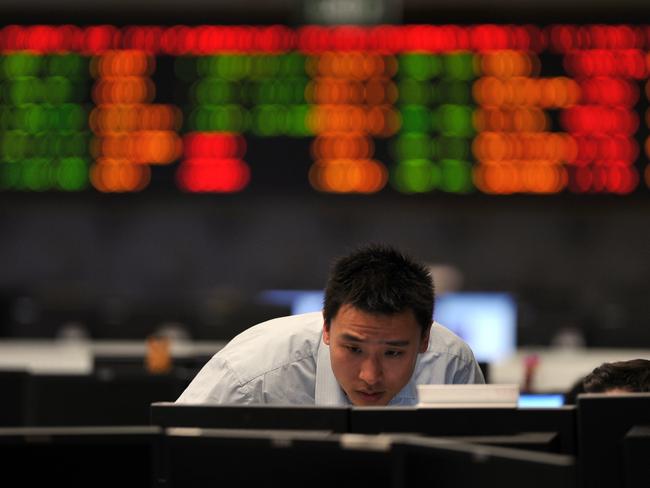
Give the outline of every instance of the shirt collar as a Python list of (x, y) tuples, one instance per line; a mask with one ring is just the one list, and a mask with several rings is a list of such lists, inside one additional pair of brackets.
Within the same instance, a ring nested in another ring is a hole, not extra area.
[(418, 404), (418, 398), (416, 384), (414, 377), (417, 370), (417, 362), (415, 367), (414, 372), (409, 381), (397, 395), (389, 402), (388, 406), (412, 406)]
[[(315, 405), (327, 405), (346, 406), (351, 405), (351, 403), (341, 388), (337, 381), (331, 368), (330, 349), (328, 345), (323, 342), (321, 334), (321, 340), (318, 348), (315, 393)], [(414, 378), (415, 374), (415, 370), (410, 380), (400, 392), (389, 402), (389, 406), (408, 405), (415, 405), (418, 400), (416, 385)], [(419, 360), (419, 356), (415, 369), (417, 370)]]
[(322, 341), (322, 334), (317, 356), (317, 365), (315, 391), (315, 405), (334, 405), (343, 406), (350, 405), (349, 400), (339, 385), (335, 377), (331, 367), (330, 354), (330, 347)]

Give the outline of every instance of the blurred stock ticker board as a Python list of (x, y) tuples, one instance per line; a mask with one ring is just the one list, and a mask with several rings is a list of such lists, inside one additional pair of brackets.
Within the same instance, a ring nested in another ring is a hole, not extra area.
[(638, 25), (507, 25), (303, 26), (215, 26), (13, 25), (0, 28), (0, 192), (149, 192), (159, 190), (193, 193), (230, 193), (260, 189), (329, 193), (572, 194), (647, 194), (650, 186), (648, 99), (650, 95), (650, 26)]

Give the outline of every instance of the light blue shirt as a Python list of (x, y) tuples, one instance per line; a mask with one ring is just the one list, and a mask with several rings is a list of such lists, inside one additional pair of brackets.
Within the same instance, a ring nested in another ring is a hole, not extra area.
[[(331, 368), (329, 347), (322, 340), (323, 317), (321, 312), (316, 312), (274, 319), (254, 326), (237, 336), (209, 360), (178, 399), (176, 403), (191, 404), (211, 403), (222, 404), (330, 405), (341, 406), (350, 405), (349, 400), (339, 385)], [(431, 330), (428, 350), (418, 355), (414, 372), (408, 384), (390, 401), (389, 405), (414, 405), (418, 402), (416, 384), (484, 383), (483, 375), (468, 345), (446, 328), (434, 322)]]

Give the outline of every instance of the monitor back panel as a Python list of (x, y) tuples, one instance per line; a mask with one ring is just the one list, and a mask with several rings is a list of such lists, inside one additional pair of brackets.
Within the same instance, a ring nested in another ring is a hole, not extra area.
[(454, 443), (446, 444), (438, 438), (411, 441), (399, 446), (404, 450), (403, 459), (403, 486), (434, 486), (438, 488), (476, 487), (521, 488), (576, 488), (576, 476), (575, 457), (567, 455), (553, 454), (491, 446), (482, 446)]
[(118, 425), (149, 425), (149, 409), (152, 402), (174, 400), (182, 387), (176, 377), (169, 375), (155, 375), (141, 374), (137, 375), (35, 375), (30, 378), (27, 423), (33, 426), (85, 426)]
[(167, 471), (162, 477), (171, 488), (204, 488), (208, 486), (280, 486), (284, 488), (338, 488), (366, 486), (393, 488), (393, 470), (390, 450), (380, 449), (376, 450), (359, 447), (348, 449), (341, 445), (336, 438), (304, 439), (304, 433), (298, 435), (301, 439), (271, 433), (265, 434), (258, 431), (250, 436), (236, 433), (226, 433), (190, 432), (188, 436), (173, 433), (184, 429), (169, 429), (165, 438), (167, 466)]
[(625, 436), (623, 441), (624, 449), (624, 459), (626, 488), (638, 487), (648, 483), (650, 479), (650, 448), (650, 424), (648, 425), (639, 425), (632, 428)]
[(344, 407), (290, 406), (246, 405), (187, 405), (162, 402), (151, 404), (151, 424), (165, 427), (191, 427), (229, 429), (272, 429), (295, 430), (315, 430), (342, 433), (348, 431), (349, 408)]
[(17, 427), (25, 425), (27, 421), (26, 415), (27, 403), (27, 388), (29, 377), (29, 373), (22, 371), (0, 371), (0, 391), (2, 391), (2, 401), (0, 401), (0, 427)]
[(120, 487), (131, 488), (151, 487), (154, 483), (154, 474), (160, 462), (160, 429), (146, 426), (142, 427), (66, 428), (0, 428), (0, 455), (3, 478), (7, 480), (19, 480), (19, 486), (60, 486), (68, 488), (85, 488), (89, 487), (110, 488)]

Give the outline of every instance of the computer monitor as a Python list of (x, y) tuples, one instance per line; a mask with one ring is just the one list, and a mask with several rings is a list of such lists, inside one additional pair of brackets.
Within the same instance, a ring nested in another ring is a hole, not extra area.
[(143, 373), (138, 375), (126, 375), (114, 374), (110, 372), (86, 375), (31, 375), (29, 382), (26, 421), (26, 425), (35, 426), (97, 426), (120, 425), (149, 425), (150, 406), (153, 401), (173, 401), (179, 396), (186, 384), (186, 380), (172, 375), (156, 375)]
[(557, 408), (564, 405), (565, 396), (561, 393), (519, 393), (518, 406), (520, 408)]
[(324, 294), (323, 290), (311, 289), (272, 289), (263, 291), (259, 294), (258, 299), (261, 303), (265, 303), (280, 306), (289, 306), (292, 315), (312, 312), (321, 311), (323, 307)]
[[(650, 424), (650, 393), (630, 393), (621, 395), (601, 394), (582, 394), (578, 396), (577, 414), (580, 486), (586, 488), (625, 488), (625, 471), (623, 446), (626, 434), (635, 426)], [(644, 464), (647, 474), (647, 458)]]
[(393, 444), (393, 450), (397, 452), (402, 451), (404, 477), (402, 486), (434, 486), (438, 488), (476, 487), (480, 486), (506, 488), (549, 488), (576, 488), (576, 469), (574, 456), (492, 446), (469, 444), (447, 439), (425, 438), (411, 438)]
[[(436, 297), (434, 319), (458, 335), (468, 343), (479, 362), (488, 363), (500, 360), (514, 353), (516, 349), (516, 332), (517, 322), (516, 303), (511, 294), (502, 292), (454, 292), (441, 294)], [(263, 302), (279, 305), (290, 305), (292, 314), (322, 311), (324, 295), (322, 290), (277, 289), (263, 291), (258, 298)]]
[(442, 294), (436, 298), (434, 316), (435, 320), (451, 330), (469, 344), (477, 360), (483, 362), (494, 362), (507, 357), (516, 351), (516, 329), (517, 323), (516, 304), (512, 296), (507, 293), (473, 292), (455, 292)]
[(576, 428), (576, 407), (571, 406), (552, 409), (488, 408), (428, 408), (406, 407), (351, 407), (350, 412), (350, 432), (366, 434), (387, 433), (415, 433), (430, 436), (442, 437), (511, 435), (534, 432), (558, 433), (557, 437), (550, 439), (546, 451), (565, 454), (575, 454), (576, 450), (575, 432)]
[(343, 433), (348, 431), (349, 417), (349, 408), (333, 406), (283, 406), (261, 405), (197, 405), (177, 404), (169, 402), (160, 402), (151, 404), (151, 424), (166, 427), (228, 428), (233, 429), (268, 429), (326, 431)]
[(0, 389), (3, 397), (0, 403), (0, 427), (20, 427), (26, 424), (27, 389), (29, 380), (29, 373), (25, 371), (8, 371), (0, 371)]
[(154, 472), (159, 469), (160, 457), (159, 445), (162, 432), (158, 427), (143, 426), (139, 427), (46, 427), (0, 428), (0, 458), (2, 462), (2, 476), (6, 481), (13, 479), (15, 484), (26, 487), (49, 486), (59, 486), (69, 488), (85, 488), (90, 487), (109, 488), (122, 487), (131, 488), (154, 487)]
[(420, 486), (435, 486), (439, 488), (455, 488), (459, 486), (540, 487), (575, 488), (575, 465), (573, 457), (489, 446), (479, 446), (438, 439), (420, 439), (409, 436), (388, 436), (332, 435), (325, 433), (215, 430), (174, 428), (166, 430), (165, 443), (166, 471), (159, 476), (167, 485), (188, 487), (223, 486), (254, 486), (259, 484), (288, 487), (341, 488), (364, 486), (383, 487)]
[(625, 477), (626, 484), (626, 488), (638, 487), (648, 483), (650, 477), (650, 473), (648, 465), (648, 460), (650, 460), (650, 424), (648, 425), (638, 425), (631, 428), (626, 434), (623, 440)]
[(254, 431), (172, 428), (167, 429), (165, 439), (167, 470), (158, 477), (166, 481), (165, 486), (189, 488), (204, 488), (208, 486), (280, 486), (284, 488), (357, 488), (361, 486), (388, 488), (395, 486), (394, 477), (400, 470), (391, 454), (390, 444), (375, 436), (351, 440), (349, 435), (332, 435), (326, 432)]

